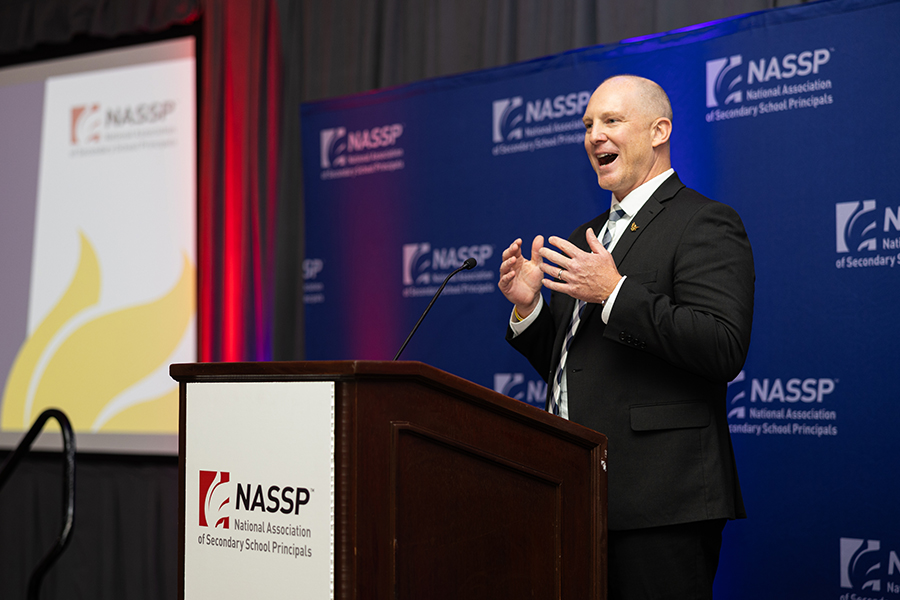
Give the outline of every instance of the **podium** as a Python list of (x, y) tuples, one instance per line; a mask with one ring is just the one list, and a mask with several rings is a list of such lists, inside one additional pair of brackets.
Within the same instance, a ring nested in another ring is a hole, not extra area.
[(338, 361), (328, 362), (205, 363), (171, 365), (170, 374), (180, 385), (179, 469), (180, 473), (179, 599), (231, 597), (373, 599), (606, 599), (606, 439), (603, 435), (424, 364), (413, 362)]

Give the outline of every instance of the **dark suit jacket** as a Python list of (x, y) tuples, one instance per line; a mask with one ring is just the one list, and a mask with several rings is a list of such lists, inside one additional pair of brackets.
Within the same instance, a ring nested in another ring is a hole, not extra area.
[[(609, 529), (634, 529), (720, 518), (741, 518), (745, 516), (726, 416), (726, 386), (742, 369), (750, 341), (755, 276), (751, 249), (743, 224), (734, 210), (686, 188), (674, 174), (662, 184), (641, 209), (612, 252), (620, 273), (627, 276), (614, 303), (608, 324), (602, 323), (602, 306), (588, 303), (569, 351), (567, 369), (569, 419), (608, 435)], [(575, 300), (555, 292), (534, 323), (519, 336), (506, 335), (513, 346), (524, 354), (547, 382), (553, 377)], [(569, 241), (587, 251), (586, 228), (598, 233), (608, 218), (608, 212), (576, 229)]]

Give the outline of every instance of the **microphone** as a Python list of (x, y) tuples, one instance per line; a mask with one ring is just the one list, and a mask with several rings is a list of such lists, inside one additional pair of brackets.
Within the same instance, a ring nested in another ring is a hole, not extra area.
[(433, 297), (425, 310), (399, 350), (393, 360), (396, 361), (403, 351), (432, 307), (438, 297), (451, 277), (463, 270), (471, 270), (478, 264), (475, 258), (470, 257), (466, 259), (462, 265), (447, 276)]

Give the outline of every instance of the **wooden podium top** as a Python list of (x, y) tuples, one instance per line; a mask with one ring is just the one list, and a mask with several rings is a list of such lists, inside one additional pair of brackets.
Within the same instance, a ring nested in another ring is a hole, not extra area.
[(225, 362), (174, 364), (170, 366), (170, 375), (178, 381), (198, 381), (203, 379), (238, 378), (252, 377), (285, 379), (292, 378), (300, 380), (312, 377), (319, 379), (327, 377), (382, 376), (415, 376), (437, 380), (445, 379), (449, 382), (457, 383), (465, 380), (423, 363), (414, 361), (387, 361), (348, 360), (344, 361), (309, 361)]
[(571, 422), (442, 370), (418, 361), (386, 361), (348, 360), (344, 361), (289, 361), (190, 363), (170, 365), (170, 375), (180, 383), (222, 381), (286, 381), (327, 380), (344, 381), (366, 379), (402, 379), (464, 394), (472, 400), (488, 403), (507, 411), (513, 412), (595, 443), (605, 443), (605, 436), (593, 430)]

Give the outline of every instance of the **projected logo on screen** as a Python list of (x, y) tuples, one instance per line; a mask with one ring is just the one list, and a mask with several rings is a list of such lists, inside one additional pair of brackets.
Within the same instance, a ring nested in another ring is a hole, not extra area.
[(835, 236), (837, 253), (847, 255), (836, 260), (836, 268), (883, 267), (894, 267), (900, 258), (900, 207), (885, 207), (883, 211), (879, 211), (875, 199), (835, 203)]
[(199, 512), (199, 525), (203, 527), (218, 527), (229, 530), (229, 517), (226, 512), (230, 503), (230, 495), (227, 488), (230, 478), (229, 472), (210, 471), (200, 470), (199, 475), (199, 497), (200, 501)]
[(131, 150), (142, 148), (172, 146), (175, 131), (174, 127), (148, 127), (164, 124), (169, 116), (175, 112), (177, 104), (174, 100), (146, 102), (101, 107), (100, 103), (73, 106), (70, 110), (70, 145), (75, 146), (102, 143), (111, 149)]
[(743, 93), (741, 89), (734, 89), (744, 80), (739, 68), (742, 64), (742, 55), (734, 55), (729, 57), (706, 61), (706, 106), (710, 108), (733, 103), (741, 103), (743, 99)]
[(404, 297), (430, 296), (436, 292), (443, 279), (470, 257), (477, 261), (477, 265), (473, 270), (460, 272), (449, 282), (443, 293), (448, 295), (492, 293), (495, 288), (493, 283), (494, 273), (487, 265), (487, 261), (494, 255), (494, 246), (489, 244), (466, 245), (457, 247), (435, 247), (429, 242), (406, 244), (402, 245), (402, 280)]
[(846, 589), (851, 589), (866, 592), (886, 592), (900, 595), (900, 558), (895, 550), (888, 551), (882, 550), (880, 540), (849, 538), (840, 538), (840, 587)]
[(83, 105), (72, 107), (71, 112), (71, 125), (70, 142), (73, 146), (81, 143), (100, 142), (100, 132), (103, 122), (99, 104), (93, 104), (91, 105)]

